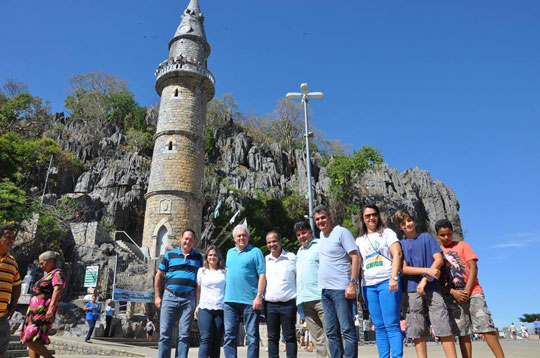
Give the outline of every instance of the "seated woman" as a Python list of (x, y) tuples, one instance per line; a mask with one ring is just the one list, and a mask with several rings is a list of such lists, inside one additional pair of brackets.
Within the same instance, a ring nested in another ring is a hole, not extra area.
[(35, 283), (31, 293), (32, 295), (21, 334), (21, 342), (25, 344), (29, 350), (29, 357), (32, 358), (42, 357), (47, 358), (53, 357), (45, 346), (50, 343), (48, 335), (53, 322), (57, 313), (59, 300), (65, 285), (65, 275), (63, 271), (56, 267), (57, 259), (59, 255), (55, 252), (51, 251), (43, 252), (39, 257), (39, 264), (45, 275)]

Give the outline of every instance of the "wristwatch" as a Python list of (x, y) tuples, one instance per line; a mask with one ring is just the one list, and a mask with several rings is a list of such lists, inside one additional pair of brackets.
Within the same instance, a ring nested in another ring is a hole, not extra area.
[(257, 296), (260, 296), (264, 301), (265, 295), (264, 297), (264, 293), (257, 293)]
[(358, 280), (353, 278), (354, 279), (350, 279), (350, 283), (352, 283), (356, 285), (358, 284)]
[(391, 280), (392, 279), (396, 281), (398, 281), (399, 278), (399, 274), (395, 276), (391, 276)]

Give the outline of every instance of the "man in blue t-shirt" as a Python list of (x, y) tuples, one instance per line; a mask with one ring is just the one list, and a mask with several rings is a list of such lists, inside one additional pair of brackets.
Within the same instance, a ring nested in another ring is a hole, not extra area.
[(314, 217), (315, 223), (320, 230), (319, 253), (319, 264), (318, 279), (326, 326), (326, 332), (330, 355), (334, 357), (343, 357), (352, 358), (358, 356), (358, 339), (354, 322), (353, 307), (356, 303), (356, 288), (358, 281), (360, 258), (357, 245), (350, 231), (338, 225), (334, 225), (330, 211), (326, 206), (320, 205), (314, 209)]
[(158, 348), (158, 358), (170, 358), (172, 343), (172, 335), (177, 321), (178, 323), (178, 342), (176, 352), (176, 358), (187, 358), (189, 347), (189, 338), (196, 302), (196, 291), (197, 283), (196, 278), (198, 269), (202, 266), (203, 255), (194, 250), (195, 232), (191, 229), (187, 229), (183, 232), (180, 242), (180, 247), (165, 254), (155, 276), (155, 306), (160, 311), (160, 334)]
[(454, 338), (451, 329), (448, 311), (442, 295), (442, 286), (439, 280), (443, 263), (442, 251), (437, 241), (432, 235), (427, 233), (417, 234), (414, 220), (411, 214), (404, 210), (398, 210), (393, 216), (394, 224), (405, 234), (405, 238), (401, 240), (403, 255), (403, 282), (407, 295), (408, 306), (406, 318), (407, 328), (407, 336), (413, 338), (418, 357), (427, 357), (427, 349), (425, 337), (430, 333), (426, 330), (426, 316), (428, 313), (434, 336), (440, 337), (443, 349), (447, 358), (455, 358), (456, 354)]
[(248, 342), (247, 358), (255, 358), (259, 356), (259, 319), (263, 306), (264, 294), (266, 286), (266, 273), (265, 260), (261, 250), (249, 244), (250, 236), (248, 229), (242, 225), (237, 225), (233, 230), (233, 236), (236, 246), (227, 251), (226, 264), (226, 285), (224, 303), (224, 326), (225, 330), (223, 347), (226, 358), (237, 358), (237, 339), (239, 324), (243, 320)]

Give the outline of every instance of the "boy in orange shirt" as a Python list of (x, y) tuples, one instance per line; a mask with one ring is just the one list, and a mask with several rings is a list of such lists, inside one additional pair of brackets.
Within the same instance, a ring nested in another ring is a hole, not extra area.
[(499, 342), (495, 326), (486, 302), (482, 288), (477, 280), (478, 268), (477, 264), (478, 258), (468, 243), (461, 241), (453, 241), (453, 228), (450, 220), (444, 219), (438, 221), (435, 225), (437, 234), (442, 244), (441, 248), (444, 256), (444, 270), (446, 275), (445, 300), (448, 307), (453, 333), (459, 336), (459, 342), (462, 358), (472, 358), (471, 325), (475, 333), (484, 335), (486, 341), (496, 358), (504, 358), (504, 353)]

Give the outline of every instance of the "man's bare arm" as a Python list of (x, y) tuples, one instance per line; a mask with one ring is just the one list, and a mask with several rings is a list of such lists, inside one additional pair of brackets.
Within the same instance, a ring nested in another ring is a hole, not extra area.
[(155, 276), (155, 284), (154, 282), (155, 290), (155, 305), (158, 310), (160, 310), (161, 309), (161, 305), (163, 293), (165, 285), (165, 272), (160, 270), (158, 270)]

